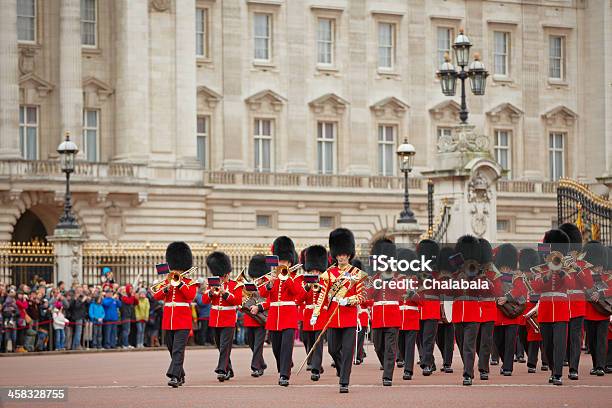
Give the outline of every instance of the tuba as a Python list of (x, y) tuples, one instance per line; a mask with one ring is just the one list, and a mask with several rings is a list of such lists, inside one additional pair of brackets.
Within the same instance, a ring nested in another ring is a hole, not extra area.
[(540, 328), (539, 323), (537, 317), (538, 317), (538, 313), (539, 303), (524, 315), (525, 318), (527, 323), (531, 326), (535, 333), (540, 333)]

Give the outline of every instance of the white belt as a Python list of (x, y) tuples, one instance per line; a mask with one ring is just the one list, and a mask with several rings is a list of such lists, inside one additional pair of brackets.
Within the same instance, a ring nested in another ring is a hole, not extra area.
[(417, 306), (404, 305), (400, 305), (400, 310), (412, 310), (417, 311), (419, 310)]
[(397, 301), (377, 301), (373, 303), (374, 306), (378, 306), (393, 305), (397, 305), (400, 303)]
[(567, 294), (584, 294), (584, 291), (582, 290), (568, 290)]
[(169, 302), (164, 304), (165, 307), (182, 306), (190, 307), (190, 303), (184, 302)]
[(212, 304), (211, 309), (220, 311), (235, 310), (236, 310), (236, 306), (225, 306), (213, 305)]
[(306, 304), (304, 308), (307, 309), (315, 309), (316, 305), (314, 304), (308, 304), (307, 306)]
[(545, 292), (541, 294), (541, 297), (567, 297), (567, 294), (563, 292)]
[(294, 306), (297, 304), (293, 301), (278, 301), (276, 302), (272, 302), (271, 301), (270, 306)]

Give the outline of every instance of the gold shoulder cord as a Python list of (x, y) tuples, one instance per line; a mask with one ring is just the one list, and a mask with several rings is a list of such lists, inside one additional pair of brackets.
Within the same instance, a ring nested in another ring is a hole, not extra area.
[(328, 290), (331, 280), (330, 269), (333, 267), (329, 267), (321, 276), (321, 280), (324, 282), (319, 292), (315, 308), (313, 311), (313, 316), (319, 316), (322, 307), (325, 300), (327, 296)]

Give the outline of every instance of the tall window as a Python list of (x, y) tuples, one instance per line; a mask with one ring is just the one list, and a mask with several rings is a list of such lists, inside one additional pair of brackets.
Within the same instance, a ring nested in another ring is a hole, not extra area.
[(452, 128), (448, 127), (437, 127), (437, 138), (439, 139), (444, 136), (451, 137), (452, 135)]
[(271, 160), (272, 151), (273, 123), (271, 119), (255, 119), (254, 128), (254, 163), (255, 171), (260, 172), (270, 172), (272, 159)]
[(379, 175), (384, 176), (390, 176), (394, 175), (395, 171), (394, 159), (395, 155), (395, 139), (396, 127), (392, 125), (378, 125), (378, 147), (379, 169)]
[(196, 34), (196, 55), (202, 57), (208, 56), (207, 26), (208, 20), (208, 10), (204, 8), (196, 8), (196, 26), (195, 30)]
[(335, 35), (334, 24), (334, 20), (329, 18), (318, 18), (317, 43), (317, 64), (332, 65), (333, 61)]
[(208, 154), (209, 132), (209, 118), (206, 116), (198, 116), (197, 121), (196, 138), (197, 142), (196, 146), (197, 150), (197, 158), (202, 168), (208, 168)]
[(496, 161), (501, 165), (502, 169), (508, 171), (506, 177), (510, 178), (511, 160), (511, 133), (507, 130), (495, 130), (494, 152)]
[(564, 79), (564, 37), (560, 36), (549, 36), (549, 78), (556, 79)]
[(90, 47), (95, 47), (97, 44), (97, 13), (96, 0), (81, 0), (81, 39), (82, 45)]
[(85, 109), (83, 112), (83, 131), (84, 149), (87, 160), (91, 162), (99, 161), (99, 115), (97, 110)]
[(38, 108), (35, 106), (27, 106), (21, 105), (19, 111), (19, 125), (20, 149), (22, 157), (27, 160), (37, 160), (38, 156), (37, 148), (38, 142)]
[(318, 122), (317, 127), (317, 141), (318, 163), (318, 172), (321, 174), (333, 174), (335, 165), (334, 161), (335, 151), (336, 127), (336, 122)]
[(558, 132), (551, 132), (549, 135), (549, 169), (550, 179), (554, 181), (564, 176), (564, 133)]
[(36, 0), (17, 0), (17, 37), (18, 41), (29, 42), (36, 42), (36, 20), (37, 16), (36, 11)]
[(378, 24), (378, 68), (391, 69), (394, 67), (395, 59), (395, 24), (382, 22)]
[(506, 76), (508, 75), (509, 50), (510, 33), (506, 32), (494, 31), (494, 48), (493, 52), (494, 62), (494, 74)]
[(269, 61), (271, 58), (271, 35), (272, 31), (271, 22), (271, 14), (255, 13), (254, 16), (254, 59), (257, 60)]
[(447, 53), (452, 57), (452, 51), (451, 47), (453, 40), (453, 29), (448, 27), (437, 27), (437, 65), (436, 70), (445, 62), (445, 54)]

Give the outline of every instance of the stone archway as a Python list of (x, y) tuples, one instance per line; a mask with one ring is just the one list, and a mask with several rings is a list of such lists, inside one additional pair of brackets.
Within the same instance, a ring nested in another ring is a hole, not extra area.
[(49, 232), (42, 221), (35, 213), (29, 209), (23, 213), (14, 226), (11, 238), (12, 242), (28, 243), (29, 242), (46, 242), (46, 238), (49, 234)]

